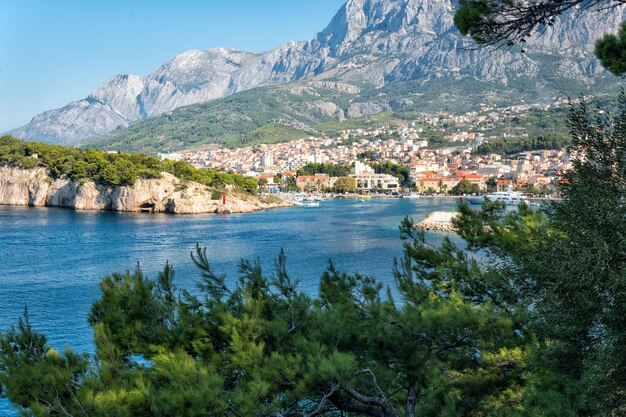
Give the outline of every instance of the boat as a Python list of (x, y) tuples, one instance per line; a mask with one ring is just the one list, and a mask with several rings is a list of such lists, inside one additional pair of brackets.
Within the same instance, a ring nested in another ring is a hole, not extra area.
[(418, 199), (420, 197), (419, 194), (415, 193), (411, 193), (409, 194), (405, 194), (401, 196), (401, 198), (408, 199)]
[(528, 201), (526, 197), (522, 193), (513, 191), (503, 191), (497, 192), (490, 193), (484, 196), (470, 197), (466, 200), (471, 204), (481, 204), (487, 199), (491, 201), (499, 201), (509, 205), (518, 205), (522, 203), (527, 203)]
[(290, 201), (296, 206), (309, 207), (317, 207), (321, 206), (319, 201), (308, 198), (297, 198)]
[(484, 196), (474, 196), (472, 197), (467, 197), (466, 200), (471, 204), (481, 205), (484, 201)]
[(319, 207), (320, 205), (319, 201), (303, 201), (298, 204), (299, 206), (308, 207)]

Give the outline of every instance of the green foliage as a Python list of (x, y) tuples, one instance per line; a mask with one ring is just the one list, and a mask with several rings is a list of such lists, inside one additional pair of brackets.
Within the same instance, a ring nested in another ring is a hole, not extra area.
[(480, 43), (484, 43), (488, 41), (488, 39), (482, 32), (483, 28), (485, 25), (484, 19), (490, 19), (490, 3), (481, 1), (469, 0), (461, 0), (458, 8), (454, 17), (454, 23), (461, 34), (466, 36), (470, 35)]
[(497, 184), (498, 178), (496, 177), (492, 177), (486, 182), (487, 190), (487, 191), (492, 192), (498, 191), (497, 190)]
[(398, 178), (400, 183), (404, 183), (408, 182), (409, 178), (409, 171), (408, 166), (387, 161), (386, 162), (376, 163), (367, 163), (374, 169), (375, 173), (392, 175)]
[(251, 146), (258, 143), (269, 144), (290, 141), (307, 138), (311, 134), (297, 128), (274, 122), (273, 122), (262, 125), (248, 134), (250, 140), (241, 141), (247, 146)]
[(624, 22), (621, 27), (617, 35), (618, 36), (610, 34), (605, 36), (597, 41), (595, 47), (595, 55), (601, 62), (603, 66), (617, 76), (626, 74), (626, 22)]
[(505, 155), (510, 155), (522, 152), (537, 150), (555, 150), (567, 147), (571, 142), (571, 137), (563, 134), (545, 134), (547, 135), (532, 137), (510, 138), (484, 143), (478, 147), (475, 154), (484, 155), (494, 153)]
[[(46, 345), (46, 337), (34, 331), (29, 320), (28, 312), (26, 309), (24, 315), (17, 325), (12, 327), (4, 334), (0, 334), (0, 392), (4, 396), (10, 397), (14, 404), (25, 409), (29, 408), (34, 415), (49, 416), (60, 416), (65, 406), (79, 407), (75, 397), (76, 390), (80, 381), (85, 378), (88, 368), (88, 358), (84, 355), (77, 355), (68, 349), (63, 356)], [(55, 396), (50, 396), (49, 392), (54, 392)]]
[(626, 239), (626, 229), (623, 220), (626, 215), (624, 196), (626, 192), (626, 97), (622, 94), (617, 114), (613, 119), (607, 111), (591, 110), (586, 103), (572, 107), (569, 124), (573, 140), (571, 148), (575, 155), (574, 170), (567, 174), (561, 189), (563, 200), (546, 206), (543, 212), (533, 212), (524, 207), (517, 212), (505, 214), (501, 206), (486, 204), (481, 212), (474, 212), (462, 206), (463, 215), (457, 225), (461, 235), (470, 243), (470, 248), (491, 254), (497, 259), (490, 273), (495, 279), (488, 293), (501, 305), (527, 312), (529, 317), (522, 322), (524, 331), (531, 332), (536, 343), (531, 354), (536, 370), (524, 401), (533, 413), (547, 415), (622, 415), (626, 409), (626, 394), (623, 388), (626, 383), (626, 320), (622, 310), (626, 304)]
[[(477, 415), (499, 408), (502, 416), (515, 409), (518, 386), (522, 383), (523, 367), (508, 370), (508, 361), (519, 359), (521, 338), (515, 334), (513, 322), (491, 303), (473, 300), (460, 283), (461, 276), (444, 270), (425, 272), (416, 262), (430, 263), (442, 256), (424, 244), (423, 236), (408, 227), (403, 232), (407, 239), (404, 256), (394, 270), (401, 301), (397, 304), (382, 284), (372, 278), (341, 272), (331, 263), (321, 279), (318, 299), (314, 299), (298, 290), (298, 282), (287, 273), (284, 253), (279, 255), (272, 275), (265, 275), (259, 261), (241, 261), (239, 279), (233, 283), (212, 270), (204, 250), (197, 248), (191, 256), (201, 272), (201, 279), (193, 293), (176, 287), (172, 266), (168, 264), (154, 281), (145, 277), (140, 270), (106, 277), (101, 284), (101, 297), (94, 304), (88, 320), (95, 331), (96, 360), (65, 368), (73, 371), (57, 375), (53, 382), (72, 390), (69, 396), (62, 390), (38, 391), (50, 380), (34, 381), (57, 366), (46, 362), (46, 352), (50, 350), (44, 338), (25, 325), (2, 336), (0, 346), (0, 376), (6, 397), (23, 406), (30, 415), (148, 416), (155, 415), (210, 416), (268, 416), (335, 415), (340, 411), (369, 416), (423, 415), (428, 416)], [(464, 254), (447, 242), (445, 257), (451, 265)], [(36, 354), (15, 352), (14, 344), (37, 347)], [(26, 356), (30, 367), (12, 358)], [(56, 409), (41, 408), (41, 404), (52, 404)], [(60, 363), (68, 363), (70, 353)]]
[(310, 135), (320, 133), (314, 128), (317, 123), (332, 122), (335, 118), (307, 108), (307, 104), (318, 100), (331, 101), (343, 108), (354, 95), (329, 89), (308, 87), (302, 92), (293, 92), (290, 86), (273, 86), (252, 89), (227, 97), (204, 103), (178, 108), (169, 113), (133, 123), (126, 129), (112, 132), (105, 137), (87, 141), (87, 145), (107, 150), (121, 150), (152, 154), (192, 148), (215, 143), (230, 147), (237, 147), (253, 145), (259, 143), (272, 143), (305, 138)]
[(161, 172), (168, 172), (183, 180), (191, 180), (209, 186), (215, 186), (234, 185), (246, 191), (252, 192), (256, 190), (258, 184), (254, 178), (207, 169), (199, 169), (183, 161), (161, 161), (157, 158), (141, 154), (109, 153), (91, 149), (77, 149), (60, 146), (34, 142), (25, 142), (8, 135), (0, 137), (0, 164), (16, 166), (27, 169), (33, 168), (38, 166), (47, 168), (52, 178), (59, 178), (65, 176), (76, 181), (89, 180), (102, 184), (114, 186), (131, 186), (140, 178), (152, 179), (161, 177)]
[(357, 183), (355, 178), (347, 176), (345, 176), (337, 179), (333, 187), (335, 192), (342, 193), (355, 192)]
[(332, 177), (341, 177), (346, 176), (352, 172), (352, 166), (348, 165), (329, 163), (310, 163), (297, 171), (297, 176), (304, 175), (327, 174)]
[(467, 179), (463, 179), (450, 190), (450, 194), (455, 195), (478, 194), (480, 191), (479, 185), (470, 183)]

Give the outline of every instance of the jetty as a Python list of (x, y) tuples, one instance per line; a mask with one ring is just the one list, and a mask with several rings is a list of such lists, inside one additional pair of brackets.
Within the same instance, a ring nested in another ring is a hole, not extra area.
[(427, 231), (450, 232), (454, 232), (454, 226), (452, 220), (458, 217), (460, 213), (447, 212), (441, 211), (435, 211), (419, 222), (414, 226)]

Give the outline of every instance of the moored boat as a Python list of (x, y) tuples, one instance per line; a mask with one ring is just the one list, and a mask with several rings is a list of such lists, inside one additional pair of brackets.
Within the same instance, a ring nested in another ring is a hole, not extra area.
[(500, 192), (496, 192), (490, 193), (484, 196), (471, 197), (467, 198), (468, 202), (471, 204), (481, 204), (487, 199), (491, 201), (497, 201), (502, 202), (508, 205), (518, 205), (522, 203), (528, 203), (526, 196), (519, 192), (511, 191), (504, 191)]
[(475, 196), (471, 197), (467, 197), (466, 200), (471, 204), (481, 205), (484, 201), (485, 197), (483, 196)]

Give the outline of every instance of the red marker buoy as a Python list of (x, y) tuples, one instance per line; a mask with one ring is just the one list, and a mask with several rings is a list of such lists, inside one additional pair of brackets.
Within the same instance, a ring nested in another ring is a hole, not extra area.
[(225, 205), (226, 203), (226, 196), (224, 193), (222, 196), (222, 204)]

